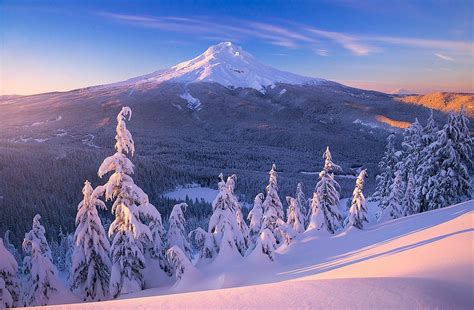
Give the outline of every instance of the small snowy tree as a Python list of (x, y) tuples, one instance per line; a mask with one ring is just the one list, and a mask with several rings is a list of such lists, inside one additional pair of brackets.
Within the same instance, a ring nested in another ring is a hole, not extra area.
[(381, 216), (381, 220), (394, 219), (401, 217), (403, 214), (403, 208), (402, 204), (404, 195), (404, 188), (402, 179), (402, 175), (401, 171), (396, 171), (394, 180), (392, 184), (390, 193), (388, 197), (388, 204), (386, 208), (381, 211), (382, 212)]
[(208, 261), (212, 259), (217, 254), (216, 250), (217, 246), (214, 239), (212, 234), (207, 232), (200, 227), (197, 228), (189, 233), (188, 237), (191, 243), (194, 248), (199, 250), (201, 260)]
[(396, 169), (396, 165), (398, 161), (396, 154), (395, 145), (395, 134), (390, 134), (387, 138), (387, 142), (384, 155), (380, 161), (378, 165), (379, 171), (379, 175), (376, 176), (376, 189), (372, 196), (371, 200), (379, 201), (379, 206), (382, 210), (387, 206), (388, 202), (387, 198), (388, 198), (395, 173)]
[(26, 306), (42, 306), (47, 305), (52, 294), (57, 291), (59, 282), (57, 269), (53, 264), (51, 258), (51, 252), (44, 236), (45, 231), (40, 222), (40, 215), (35, 215), (33, 222), (33, 229), (24, 236), (23, 247), (26, 255), (23, 261), (23, 272), (25, 276), (23, 287), (23, 301)]
[(263, 216), (263, 209), (262, 204), (263, 206), (264, 197), (263, 193), (258, 193), (260, 194), (257, 194), (254, 200), (254, 204), (252, 209), (249, 213), (248, 215), (248, 219), (250, 222), (250, 236), (254, 242), (256, 236), (258, 236), (259, 235), (261, 228)]
[(191, 256), (191, 247), (187, 238), (187, 235), (185, 227), (186, 221), (184, 217), (183, 210), (185, 211), (187, 207), (186, 203), (175, 204), (170, 215), (169, 222), (169, 228), (167, 233), (168, 247), (171, 248), (175, 246), (181, 249), (183, 254), (189, 259)]
[(271, 230), (270, 230), (266, 228), (261, 232), (260, 237), (261, 249), (264, 254), (268, 255), (268, 256), (273, 262), (274, 258), (274, 252), (276, 248), (277, 245), (276, 240)]
[(142, 272), (146, 265), (147, 257), (157, 259), (161, 268), (169, 273), (169, 266), (165, 256), (163, 238), (163, 230), (161, 216), (157, 209), (149, 202), (148, 197), (141, 188), (136, 185), (130, 175), (134, 173), (134, 166), (124, 153), (129, 153), (133, 156), (135, 148), (131, 133), (127, 129), (125, 121), (127, 116), (131, 118), (131, 109), (124, 106), (117, 116), (115, 154), (106, 158), (99, 168), (98, 174), (101, 178), (106, 174), (113, 172), (105, 185), (96, 187), (97, 197), (105, 195), (106, 200), (114, 200), (111, 211), (116, 216), (109, 228), (109, 236), (112, 240), (111, 250), (112, 262), (110, 285), (110, 292), (114, 298), (122, 294), (128, 293), (143, 289), (144, 285), (144, 276)]
[(403, 210), (402, 215), (406, 216), (414, 214), (418, 212), (417, 198), (415, 192), (415, 180), (412, 172), (408, 176), (408, 181), (406, 186), (405, 193), (403, 198), (402, 203)]
[(78, 211), (76, 217), (76, 230), (74, 236), (74, 251), (72, 257), (72, 264), (70, 273), (71, 283), (71, 289), (84, 300), (104, 300), (108, 295), (111, 263), (109, 257), (109, 251), (110, 245), (98, 214), (97, 208), (106, 209), (105, 205), (101, 200), (96, 197), (89, 181), (86, 181), (82, 191), (83, 195), (83, 199), (77, 207)]
[(317, 182), (313, 196), (312, 205), (312, 217), (308, 229), (326, 230), (330, 233), (333, 234), (341, 228), (343, 219), (339, 207), (339, 184), (335, 181), (333, 172), (335, 167), (339, 167), (332, 162), (332, 157), (328, 147), (323, 156), (325, 161), (324, 168), (319, 175), (319, 181)]
[(304, 226), (306, 227), (309, 222), (311, 214), (311, 209), (307, 209), (307, 200), (304, 193), (303, 186), (303, 182), (302, 184), (301, 182), (297, 184), (297, 187), (295, 197), (297, 201), (297, 206), (300, 210), (300, 211), (304, 216)]
[(188, 273), (190, 270), (195, 271), (195, 267), (193, 265), (189, 260), (189, 257), (184, 253), (180, 247), (175, 245), (167, 250), (166, 255), (170, 265), (174, 267), (175, 273), (176, 281), (180, 281), (185, 273)]
[(429, 188), (428, 180), (437, 173), (433, 156), (433, 150), (431, 146), (438, 138), (437, 135), (438, 129), (433, 116), (433, 111), (432, 109), (426, 125), (423, 128), (421, 136), (420, 164), (416, 169), (416, 173), (414, 174), (415, 180), (415, 193), (417, 200), (418, 212), (423, 212), (428, 210), (428, 202), (426, 199), (426, 194)]
[(351, 206), (349, 212), (349, 225), (363, 230), (364, 222), (368, 222), (367, 217), (367, 210), (364, 195), (362, 191), (366, 175), (366, 171), (364, 168), (359, 174), (356, 180), (356, 184), (352, 195), (352, 199)]
[[(41, 216), (38, 214), (36, 214), (33, 219), (32, 230), (31, 230), (26, 234), (24, 239), (27, 241), (33, 241), (33, 240), (37, 242), (42, 255), (43, 255), (52, 262), (52, 255), (50, 247), (45, 236), (45, 231), (44, 227), (40, 224)], [(22, 243), (25, 244), (25, 241)]]
[(287, 223), (295, 232), (300, 233), (304, 232), (305, 230), (305, 217), (300, 208), (298, 205), (297, 199), (293, 198), (294, 197), (287, 196), (286, 199), (289, 206), (287, 210)]
[(281, 244), (283, 241), (283, 236), (279, 228), (279, 223), (283, 222), (284, 223), (283, 219), (284, 217), (283, 206), (279, 197), (278, 192), (278, 176), (275, 164), (273, 164), (271, 169), (269, 173), (269, 183), (266, 188), (266, 196), (264, 201), (262, 207), (264, 211), (262, 223), (262, 229), (269, 229), (273, 233), (276, 240), (277, 244)]
[(250, 233), (249, 228), (245, 221), (241, 206), (235, 193), (235, 184), (238, 177), (234, 174), (227, 178), (226, 185), (229, 197), (230, 203), (230, 207), (236, 214), (236, 218), (237, 224), (240, 230), (240, 232), (243, 238), (244, 243), (244, 247), (240, 248), (239, 246), (239, 251), (243, 256), (248, 247), (249, 243), (249, 235)]
[(7, 230), (4, 235), (4, 240), (3, 238), (5, 248), (11, 253), (17, 262), (18, 263), (20, 264), (21, 262), (21, 255), (17, 248), (16, 247), (12, 242), (10, 237), (11, 233), (11, 231), (9, 230)]
[(0, 308), (11, 308), (17, 305), (19, 301), (19, 288), (16, 276), (18, 266), (16, 261), (14, 257), (5, 247), (2, 239), (0, 237)]

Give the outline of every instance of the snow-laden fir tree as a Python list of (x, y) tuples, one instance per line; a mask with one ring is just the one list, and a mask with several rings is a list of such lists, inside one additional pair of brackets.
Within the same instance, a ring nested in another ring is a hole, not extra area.
[(227, 224), (229, 227), (229, 232), (227, 238), (231, 238), (235, 244), (236, 249), (243, 255), (245, 254), (247, 248), (247, 244), (238, 221), (238, 212), (237, 208), (241, 208), (236, 203), (236, 199), (228, 189), (232, 189), (232, 178), (228, 179), (229, 184), (225, 183), (222, 174), (220, 176), (220, 181), (218, 184), (219, 191), (217, 196), (214, 200), (212, 204), (213, 213), (209, 221), (208, 233), (212, 234), (216, 248), (210, 253), (218, 253), (222, 244), (225, 231)]
[(60, 272), (69, 271), (71, 267), (72, 256), (74, 249), (74, 239), (72, 234), (67, 234), (63, 233), (61, 226), (60, 229), (58, 238), (58, 242), (53, 242), (51, 245), (52, 254), (53, 258), (53, 262)]
[(183, 213), (187, 207), (186, 203), (175, 204), (170, 215), (169, 220), (169, 228), (167, 234), (168, 248), (175, 246), (181, 249), (184, 254), (188, 259), (191, 258), (191, 246), (188, 240), (186, 231), (185, 227), (186, 221)]
[(166, 256), (169, 262), (170, 266), (173, 266), (175, 276), (177, 281), (180, 281), (185, 273), (189, 273), (191, 271), (195, 272), (195, 268), (189, 259), (189, 256), (184, 253), (181, 247), (175, 245), (170, 248), (166, 251)]
[(9, 230), (7, 230), (4, 235), (4, 240), (3, 238), (5, 248), (13, 255), (18, 264), (21, 264), (22, 258), (21, 260), (21, 255), (17, 248), (16, 247), (12, 242), (10, 237), (11, 233), (11, 231)]
[(417, 198), (415, 192), (415, 179), (413, 175), (413, 173), (409, 173), (404, 195), (402, 202), (402, 209), (403, 207), (402, 215), (405, 216), (411, 215), (413, 214), (418, 213), (418, 209)]
[(106, 209), (104, 202), (97, 198), (89, 181), (85, 181), (83, 189), (83, 199), (79, 204), (77, 208), (76, 222), (76, 230), (74, 234), (74, 251), (72, 257), (72, 264), (70, 272), (71, 288), (82, 300), (103, 300), (108, 297), (111, 265), (109, 255), (110, 245), (98, 214), (97, 208)]
[(381, 214), (380, 219), (381, 220), (395, 219), (403, 216), (403, 206), (402, 206), (404, 195), (404, 186), (402, 178), (402, 174), (399, 170), (395, 172), (395, 177), (391, 186), (391, 190), (387, 199), (388, 203), (387, 207), (381, 210)]
[(426, 124), (423, 128), (421, 138), (420, 154), (419, 159), (419, 164), (414, 175), (415, 181), (415, 194), (417, 198), (418, 212), (422, 212), (427, 211), (427, 205), (426, 194), (428, 190), (428, 180), (436, 174), (432, 151), (430, 145), (438, 139), (437, 135), (438, 129), (433, 116), (433, 111), (432, 109)]
[(200, 257), (199, 255), (200, 260), (205, 261), (209, 261), (216, 256), (217, 252), (217, 246), (214, 238), (212, 234), (206, 231), (200, 227), (197, 228), (189, 233), (188, 237), (193, 247), (194, 248), (199, 250)]
[(284, 217), (283, 206), (279, 197), (278, 192), (278, 176), (275, 164), (273, 164), (271, 169), (269, 173), (269, 183), (266, 188), (266, 196), (264, 201), (262, 205), (264, 212), (262, 221), (262, 225), (261, 229), (269, 229), (273, 234), (276, 240), (277, 244), (281, 244), (284, 240), (284, 237), (280, 229), (280, 224), (285, 223), (283, 219)]
[(249, 239), (250, 231), (248, 226), (245, 221), (241, 206), (235, 193), (235, 184), (238, 177), (234, 174), (227, 178), (226, 186), (228, 191), (231, 209), (236, 213), (236, 218), (238, 227), (239, 227), (244, 240), (245, 245), (245, 249), (239, 250), (243, 256), (249, 245)]
[(317, 182), (313, 196), (312, 205), (312, 215), (308, 229), (325, 230), (332, 234), (333, 234), (340, 229), (343, 223), (342, 215), (339, 209), (339, 192), (340, 186), (334, 178), (334, 167), (339, 167), (332, 162), (332, 157), (328, 147), (323, 156), (325, 161), (324, 168), (319, 175), (319, 181)]
[(248, 219), (250, 223), (249, 227), (250, 231), (250, 238), (255, 242), (255, 238), (259, 235), (261, 228), (263, 216), (263, 206), (264, 197), (263, 193), (258, 193), (260, 194), (257, 194), (254, 200), (254, 204), (252, 210), (250, 211), (248, 215)]
[(304, 193), (303, 184), (302, 182), (298, 182), (296, 190), (295, 197), (297, 201), (297, 206), (300, 210), (300, 211), (304, 216), (304, 225), (305, 229), (306, 227), (309, 222), (311, 214), (311, 210), (307, 208), (307, 201), (306, 197)]
[(49, 245), (47, 240), (45, 236), (45, 230), (43, 226), (40, 221), (42, 217), (38, 214), (36, 214), (33, 219), (32, 229), (26, 234), (24, 239), (28, 241), (32, 241), (34, 240), (37, 242), (42, 255), (43, 255), (47, 258), (52, 262), (52, 253)]
[(388, 202), (387, 198), (388, 198), (395, 173), (396, 169), (396, 165), (398, 161), (396, 154), (395, 145), (395, 134), (390, 134), (387, 139), (384, 155), (378, 164), (379, 171), (379, 175), (376, 176), (376, 189), (370, 200), (379, 201), (379, 206), (382, 210), (387, 206)]
[(259, 237), (259, 241), (255, 250), (259, 250), (259, 242), (261, 246), (261, 251), (265, 254), (273, 261), (274, 259), (274, 252), (277, 246), (276, 240), (272, 231), (267, 228), (263, 229)]
[(402, 157), (396, 166), (397, 169), (402, 171), (402, 178), (405, 183), (408, 181), (408, 175), (411, 173), (415, 173), (418, 166), (420, 162), (420, 156), (422, 148), (422, 139), (423, 129), (422, 125), (418, 121), (418, 119), (415, 119), (415, 122), (410, 126), (404, 130), (403, 136), (402, 149)]
[(294, 197), (287, 196), (286, 199), (289, 206), (287, 210), (287, 224), (297, 233), (301, 233), (305, 231), (305, 216), (298, 205), (297, 199), (293, 198)]
[(26, 255), (23, 261), (23, 272), (24, 276), (23, 287), (23, 302), (25, 306), (42, 306), (47, 305), (52, 294), (58, 290), (59, 281), (57, 268), (53, 265), (51, 257), (51, 252), (44, 236), (45, 230), (40, 222), (41, 216), (35, 215), (33, 222), (33, 227), (31, 231), (26, 234), (23, 243), (23, 249)]
[(141, 188), (136, 185), (130, 175), (134, 173), (134, 164), (127, 158), (126, 153), (133, 155), (135, 148), (131, 133), (127, 129), (125, 121), (127, 116), (131, 118), (131, 109), (124, 106), (117, 116), (115, 154), (106, 158), (99, 168), (98, 174), (101, 178), (108, 173), (112, 172), (106, 184), (95, 189), (97, 197), (105, 195), (106, 200), (114, 201), (111, 210), (115, 218), (109, 228), (108, 235), (112, 239), (111, 250), (112, 266), (109, 292), (115, 298), (122, 294), (133, 292), (144, 288), (144, 277), (143, 270), (147, 263), (147, 258), (158, 260), (160, 268), (169, 272), (169, 266), (165, 256), (161, 215), (153, 205), (149, 203), (148, 197)]
[(8, 251), (4, 245), (2, 238), (0, 238), (0, 308), (11, 308), (18, 305), (19, 299), (20, 290), (16, 276), (18, 267), (17, 262), (12, 254)]
[(364, 222), (368, 222), (367, 217), (367, 209), (366, 204), (365, 197), (362, 191), (366, 174), (366, 170), (364, 169), (360, 171), (360, 172), (356, 180), (356, 184), (352, 196), (351, 206), (349, 210), (349, 225), (355, 227), (359, 229), (363, 229)]
[(461, 131), (459, 119), (459, 115), (451, 112), (445, 125), (438, 133), (438, 139), (428, 147), (432, 155), (427, 165), (429, 170), (435, 173), (427, 180), (427, 187), (425, 195), (426, 207), (430, 210), (445, 207), (462, 201), (471, 196), (470, 177), (468, 167), (471, 163), (472, 150), (470, 141), (466, 140)]

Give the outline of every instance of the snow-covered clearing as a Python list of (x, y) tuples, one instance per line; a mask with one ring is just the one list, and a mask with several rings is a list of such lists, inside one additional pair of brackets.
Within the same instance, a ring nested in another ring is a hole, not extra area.
[(200, 186), (196, 184), (192, 184), (183, 187), (177, 188), (173, 191), (165, 194), (162, 196), (172, 199), (184, 201), (186, 198), (186, 196), (193, 201), (197, 199), (199, 200), (203, 199), (206, 202), (210, 203), (214, 200), (217, 195), (218, 191), (215, 189)]
[(308, 231), (300, 235), (288, 246), (282, 246), (276, 252), (274, 263), (256, 250), (245, 258), (233, 257), (218, 257), (214, 263), (198, 267), (194, 273), (183, 276), (182, 281), (171, 287), (154, 288), (123, 296), (121, 300), (93, 303), (57, 306), (62, 309), (80, 308), (99, 309), (123, 309), (127, 308), (154, 309), (160, 308), (173, 309), (263, 308), (267, 309), (294, 308), (468, 308), (474, 308), (472, 293), (474, 286), (472, 241), (474, 237), (474, 199), (454, 206), (385, 222), (370, 224), (362, 231), (351, 228), (333, 236), (313, 231)]

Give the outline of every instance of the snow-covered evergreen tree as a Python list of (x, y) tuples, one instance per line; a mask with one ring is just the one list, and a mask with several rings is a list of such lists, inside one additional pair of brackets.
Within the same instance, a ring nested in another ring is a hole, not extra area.
[(404, 186), (402, 178), (402, 172), (398, 170), (395, 173), (395, 177), (391, 186), (391, 190), (387, 199), (388, 203), (387, 207), (381, 210), (381, 215), (380, 219), (383, 220), (394, 219), (403, 216), (403, 206), (402, 206), (404, 195)]
[(382, 210), (387, 206), (388, 202), (387, 198), (388, 198), (395, 173), (396, 169), (396, 165), (398, 161), (396, 154), (395, 145), (395, 134), (390, 134), (387, 139), (384, 155), (378, 164), (379, 171), (379, 175), (376, 176), (376, 189), (370, 200), (379, 201), (379, 206)]
[[(268, 256), (273, 262), (274, 258), (274, 252), (277, 246), (276, 240), (271, 230), (267, 228), (266, 228), (264, 229), (263, 229), (260, 235), (260, 239), (261, 249), (264, 254), (268, 255)], [(257, 246), (256, 250), (258, 250), (258, 243)]]
[(11, 308), (18, 305), (20, 289), (19, 290), (18, 282), (16, 276), (18, 267), (17, 262), (12, 254), (8, 251), (4, 245), (2, 238), (0, 238), (0, 308)]
[(438, 139), (428, 147), (432, 155), (428, 163), (429, 171), (433, 173), (428, 179), (425, 195), (426, 207), (430, 210), (445, 207), (462, 201), (471, 196), (470, 177), (467, 166), (471, 164), (472, 149), (471, 148), (471, 141), (465, 140), (465, 136), (461, 132), (459, 116), (451, 112), (445, 125), (438, 133)]
[(166, 255), (170, 265), (172, 266), (175, 271), (175, 276), (177, 281), (181, 280), (184, 274), (191, 270), (195, 270), (195, 268), (189, 259), (189, 256), (183, 252), (182, 248), (176, 245), (175, 245), (167, 250)]
[(98, 214), (97, 208), (106, 209), (105, 205), (101, 200), (96, 197), (89, 181), (86, 181), (82, 191), (83, 195), (83, 199), (79, 204), (77, 208), (76, 223), (76, 230), (74, 236), (74, 250), (72, 258), (72, 264), (70, 272), (71, 288), (74, 292), (84, 300), (104, 300), (108, 295), (111, 263), (109, 257), (109, 251), (110, 245)]
[(230, 231), (227, 237), (232, 239), (238, 251), (243, 255), (244, 255), (247, 249), (247, 242), (238, 221), (238, 213), (241, 212), (240, 207), (233, 193), (233, 178), (228, 179), (228, 184), (224, 182), (222, 174), (221, 173), (220, 178), (221, 179), (218, 185), (219, 191), (217, 196), (213, 202), (212, 206), (213, 212), (209, 221), (208, 232), (213, 236), (216, 247), (211, 253), (217, 253), (220, 251), (220, 247), (223, 241), (222, 240), (227, 224)]
[(117, 116), (115, 154), (106, 158), (99, 168), (98, 175), (102, 177), (109, 172), (113, 172), (104, 186), (98, 186), (95, 190), (97, 197), (105, 195), (106, 200), (114, 201), (111, 209), (116, 218), (110, 226), (108, 233), (112, 241), (111, 248), (112, 264), (110, 284), (110, 294), (115, 298), (122, 294), (128, 293), (143, 289), (144, 285), (144, 279), (143, 270), (146, 265), (147, 258), (157, 259), (162, 269), (169, 272), (169, 266), (165, 256), (165, 251), (163, 239), (163, 230), (161, 216), (157, 209), (149, 202), (148, 197), (141, 188), (136, 185), (130, 175), (134, 173), (134, 164), (127, 158), (126, 153), (134, 154), (135, 148), (131, 133), (127, 129), (125, 121), (127, 116), (131, 118), (131, 109), (124, 106)]
[(212, 234), (207, 232), (200, 227), (197, 228), (189, 233), (188, 237), (191, 243), (194, 248), (199, 250), (201, 260), (208, 261), (215, 257), (217, 253), (217, 245), (215, 244), (215, 240)]
[(264, 197), (263, 193), (258, 193), (260, 194), (257, 194), (254, 200), (254, 204), (252, 210), (249, 212), (248, 217), (250, 224), (249, 229), (250, 227), (250, 237), (254, 242), (255, 238), (259, 235), (261, 229), (263, 217), (263, 206)]
[(420, 156), (422, 149), (422, 141), (423, 129), (422, 125), (418, 121), (418, 119), (415, 119), (415, 122), (410, 126), (404, 130), (403, 136), (402, 149), (403, 147), (402, 156), (402, 160), (399, 161), (396, 168), (402, 171), (402, 178), (404, 182), (408, 182), (408, 175), (411, 173), (416, 173), (416, 170), (419, 165), (420, 161)]
[(191, 258), (191, 247), (187, 237), (185, 226), (186, 222), (183, 211), (184, 208), (184, 212), (187, 207), (187, 203), (181, 203), (179, 204), (175, 204), (173, 208), (169, 218), (169, 228), (167, 234), (168, 247), (171, 248), (174, 246), (179, 247), (187, 258)]
[(304, 227), (306, 227), (309, 222), (311, 214), (311, 209), (307, 209), (307, 201), (303, 188), (303, 182), (298, 182), (295, 197), (297, 201), (297, 206), (300, 210), (300, 211), (304, 216)]
[(25, 240), (27, 241), (31, 241), (35, 240), (37, 242), (42, 255), (43, 255), (52, 262), (52, 253), (49, 245), (47, 240), (45, 236), (45, 230), (40, 221), (42, 217), (38, 214), (36, 214), (33, 219), (32, 229), (26, 234), (24, 239), (23, 244), (25, 244)]
[(10, 236), (11, 235), (11, 231), (9, 230), (7, 230), (4, 235), (4, 240), (3, 238), (5, 248), (11, 253), (19, 265), (20, 263), (21, 265), (22, 258), (21, 260), (21, 255), (17, 248), (16, 247), (12, 242)]
[(227, 187), (230, 203), (230, 207), (236, 214), (236, 221), (242, 235), (245, 244), (244, 248), (238, 250), (241, 252), (242, 256), (247, 249), (249, 244), (249, 239), (250, 231), (248, 226), (245, 221), (241, 206), (235, 193), (235, 184), (238, 177), (234, 174), (227, 178), (226, 187)]
[(426, 196), (428, 189), (428, 180), (436, 174), (436, 173), (431, 145), (434, 142), (438, 139), (437, 135), (438, 129), (433, 116), (433, 111), (432, 109), (426, 124), (423, 128), (421, 138), (421, 142), (419, 164), (414, 175), (415, 181), (415, 194), (417, 198), (418, 212), (423, 212), (428, 210)]
[(280, 223), (285, 223), (283, 219), (284, 217), (283, 206), (279, 197), (278, 192), (278, 176), (275, 164), (273, 164), (271, 169), (269, 173), (269, 183), (266, 188), (266, 196), (264, 201), (262, 205), (263, 210), (264, 210), (261, 229), (269, 229), (273, 234), (278, 245), (285, 240), (279, 228)]
[(311, 204), (312, 214), (308, 229), (326, 230), (330, 233), (333, 234), (341, 228), (343, 219), (339, 207), (339, 191), (340, 187), (336, 180), (335, 182), (333, 171), (334, 171), (335, 167), (339, 167), (332, 162), (332, 157), (328, 147), (323, 155), (325, 161), (324, 168), (319, 175), (319, 180), (316, 185)]
[(74, 239), (72, 234), (65, 234), (60, 226), (59, 236), (58, 237), (58, 242), (51, 243), (51, 247), (53, 259), (53, 263), (57, 266), (58, 270), (62, 272), (70, 270), (72, 260), (72, 256), (74, 249)]
[(363, 230), (364, 222), (368, 222), (367, 217), (367, 212), (366, 203), (364, 195), (362, 191), (366, 175), (366, 171), (364, 168), (359, 174), (356, 180), (356, 184), (352, 195), (352, 199), (351, 206), (349, 210), (349, 225)]
[(414, 214), (418, 212), (418, 208), (417, 199), (415, 191), (415, 179), (412, 172), (408, 176), (408, 181), (406, 187), (404, 196), (402, 202), (403, 211), (401, 215), (406, 216)]
[(51, 252), (48, 244), (44, 236), (45, 230), (40, 221), (41, 217), (37, 214), (33, 220), (33, 227), (31, 231), (26, 234), (23, 243), (23, 248), (26, 254), (23, 263), (23, 271), (25, 278), (23, 284), (23, 301), (25, 306), (42, 306), (47, 305), (52, 294), (58, 290), (58, 285), (59, 281), (57, 268), (53, 265), (51, 257)]
[(287, 196), (286, 199), (289, 206), (287, 210), (287, 223), (295, 232), (300, 233), (304, 232), (305, 230), (305, 216), (302, 212), (302, 211), (298, 205), (297, 199), (293, 198), (294, 197)]

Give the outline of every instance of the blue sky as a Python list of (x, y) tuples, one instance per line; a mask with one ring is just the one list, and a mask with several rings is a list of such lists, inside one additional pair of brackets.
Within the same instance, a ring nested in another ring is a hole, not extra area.
[(321, 77), (357, 87), (387, 91), (403, 88), (410, 91), (424, 93), (434, 91), (463, 91), (474, 92), (474, 86), (473, 1), (355, 1), (349, 0), (315, 1), (177, 1), (0, 1), (0, 66), (0, 94), (30, 94), (58, 90), (62, 91), (81, 87), (118, 81), (171, 66), (200, 54), (210, 45), (229, 39), (263, 62), (283, 70), (314, 77)]

